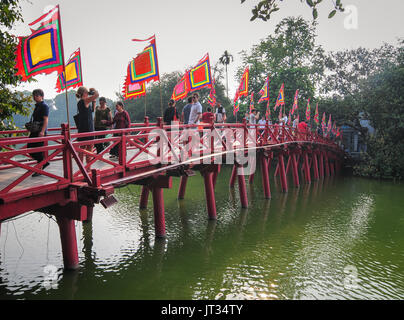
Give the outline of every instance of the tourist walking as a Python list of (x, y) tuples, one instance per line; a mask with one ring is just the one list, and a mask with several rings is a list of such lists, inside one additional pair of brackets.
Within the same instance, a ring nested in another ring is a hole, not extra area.
[(199, 101), (199, 95), (196, 91), (192, 96), (192, 107), (190, 113), (189, 120), (188, 124), (199, 124), (199, 122), (202, 116), (202, 106)]
[[(107, 120), (112, 121), (112, 115), (111, 110), (107, 107), (106, 102), (106, 98), (104, 97), (100, 97), (99, 100), (100, 106), (97, 106), (96, 108), (94, 120), (94, 126), (96, 131), (104, 131), (108, 129), (109, 127), (104, 123), (102, 123), (102, 120)], [(109, 144), (108, 142), (104, 143), (99, 143), (95, 145), (97, 152), (97, 154), (101, 153)], [(99, 139), (105, 138), (105, 136), (107, 135), (103, 134), (105, 135), (100, 135), (95, 138)]]
[(189, 122), (189, 118), (192, 107), (192, 99), (193, 101), (192, 95), (190, 98), (189, 96), (187, 100), (188, 102), (183, 109), (181, 116), (181, 120), (184, 124), (188, 124)]
[[(114, 117), (112, 121), (102, 120), (102, 122), (108, 125), (115, 125), (115, 129), (119, 129), (130, 128), (130, 117), (128, 113), (124, 108), (124, 104), (120, 101), (119, 100), (116, 104), (116, 112)], [(119, 148), (120, 144), (117, 144), (111, 149), (110, 154), (111, 154), (110, 158), (113, 159), (117, 159), (119, 155)], [(121, 136), (121, 134), (117, 133), (113, 135), (116, 136)]]
[[(76, 96), (79, 100), (77, 104), (78, 119), (77, 128), (79, 133), (90, 132), (94, 132), (94, 123), (93, 119), (92, 114), (95, 110), (95, 106), (96, 100), (99, 96), (98, 91), (91, 87), (89, 92), (86, 87), (83, 86), (78, 88)], [(87, 137), (81, 137), (76, 140), (81, 141), (89, 141), (88, 145), (81, 146), (83, 149), (92, 152), (93, 147), (93, 143), (89, 142), (94, 139), (94, 136), (89, 136)], [(86, 163), (90, 162), (92, 158), (90, 155), (86, 155)], [(79, 156), (82, 163), (85, 155), (81, 152)]]
[[(35, 108), (32, 115), (31, 122), (37, 122), (38, 124), (37, 130), (30, 131), (29, 138), (43, 137), (47, 135), (47, 130), (49, 114), (49, 107), (44, 101), (44, 93), (42, 89), (35, 89), (32, 93), (35, 104)], [(31, 153), (30, 156), (39, 163), (44, 160), (44, 152), (38, 152), (36, 153)], [(36, 142), (32, 143), (28, 143), (27, 147), (32, 148), (44, 146), (44, 142)], [(41, 167), (44, 169), (50, 164), (47, 162)], [(35, 172), (32, 176), (35, 177), (41, 175)]]

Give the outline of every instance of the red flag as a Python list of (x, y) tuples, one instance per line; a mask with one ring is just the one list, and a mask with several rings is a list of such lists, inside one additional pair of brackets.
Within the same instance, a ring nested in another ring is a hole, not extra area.
[(29, 24), (30, 26), (39, 25), (36, 30), (31, 28), (31, 35), (24, 37), (18, 37), (19, 41), (16, 50), (16, 64), (15, 68), (17, 69), (16, 75), (22, 75), (22, 81), (26, 81), (30, 78), (40, 73), (48, 74), (56, 71), (59, 75), (63, 70), (64, 63), (63, 42), (60, 24), (60, 13), (59, 6), (57, 6), (33, 22)]
[(308, 100), (306, 112), (306, 120), (309, 121), (310, 121), (311, 116), (310, 105), (310, 97)]
[(188, 72), (186, 72), (181, 78), (174, 88), (173, 91), (171, 99), (172, 99), (175, 101), (180, 100), (185, 98), (189, 92), (189, 85), (187, 80), (188, 78)]
[(264, 101), (269, 101), (269, 76), (268, 76), (263, 87), (262, 88), (259, 92), (259, 93), (261, 96), (261, 97), (258, 102), (259, 103), (260, 103)]
[(285, 104), (284, 95), (284, 84), (282, 83), (279, 93), (276, 103), (274, 107), (274, 109), (275, 111), (278, 106), (283, 106)]
[(247, 66), (242, 76), (238, 90), (237, 89), (239, 97), (246, 96), (248, 95), (249, 79), (249, 69)]
[(297, 89), (294, 97), (294, 102), (292, 107), (292, 111), (291, 113), (293, 116), (294, 112), (298, 109), (298, 99), (299, 89)]
[(318, 106), (318, 102), (316, 105), (316, 109), (314, 119), (314, 121), (317, 125), (318, 127), (319, 123), (319, 117)]

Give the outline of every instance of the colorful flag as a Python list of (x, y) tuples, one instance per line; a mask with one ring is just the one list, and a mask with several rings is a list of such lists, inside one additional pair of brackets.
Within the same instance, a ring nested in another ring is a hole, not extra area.
[(263, 87), (262, 88), (259, 92), (259, 93), (261, 96), (261, 97), (258, 102), (259, 103), (260, 103), (264, 101), (269, 101), (269, 76), (268, 76)]
[(135, 83), (127, 85), (125, 84), (123, 92), (124, 100), (133, 99), (135, 99), (139, 97), (144, 96), (146, 95), (146, 91), (145, 82), (141, 82), (139, 83)]
[(274, 107), (274, 109), (275, 111), (277, 107), (285, 104), (284, 97), (284, 84), (282, 83), (279, 93), (276, 103)]
[(72, 54), (65, 66), (65, 71), (59, 74), (56, 84), (56, 88), (57, 92), (61, 92), (63, 90), (70, 88), (75, 88), (83, 85), (83, 81), (81, 64), (81, 60), (80, 47)]
[(173, 99), (175, 101), (183, 99), (186, 97), (189, 91), (188, 76), (189, 78), (188, 72), (188, 70), (182, 77), (176, 85), (173, 90), (172, 96), (171, 99)]
[(133, 39), (131, 41), (146, 41), (151, 40), (148, 46), (131, 61), (129, 67), (128, 71), (129, 77), (127, 77), (127, 81), (126, 85), (137, 83), (154, 81), (158, 81), (160, 79), (159, 75), (159, 71), (157, 55), (155, 36), (153, 36), (145, 40)]
[(190, 85), (189, 90), (190, 92), (196, 90), (198, 90), (204, 87), (212, 87), (211, 69), (210, 66), (209, 54), (206, 54), (198, 63), (195, 67), (190, 70), (188, 74), (189, 76), (189, 83)]
[(237, 115), (236, 114), (239, 110), (239, 101), (238, 98), (235, 102), (234, 100), (234, 104), (233, 115)]
[(335, 136), (337, 132), (336, 124), (335, 120), (332, 127), (332, 132)]
[(327, 127), (327, 133), (329, 133), (331, 131), (332, 127), (331, 114), (330, 114)]
[(254, 110), (254, 99), (253, 95), (254, 97), (254, 92), (251, 93), (250, 102), (250, 112), (251, 112), (253, 108)]
[(239, 97), (246, 96), (248, 95), (249, 79), (249, 69), (247, 66), (242, 76), (238, 90), (237, 89)]
[(208, 102), (213, 108), (216, 104), (216, 97), (215, 86), (215, 82), (214, 79), (212, 85), (208, 98)]
[(35, 75), (43, 73), (48, 74), (55, 71), (59, 73), (63, 72), (63, 44), (60, 26), (60, 11), (58, 5), (51, 10), (40, 17), (28, 25), (37, 27), (36, 31), (31, 28), (31, 35), (26, 37), (18, 37), (18, 43), (16, 51), (16, 64), (15, 68), (17, 69), (16, 75), (22, 76), (22, 81), (26, 81)]
[(318, 104), (317, 102), (316, 107), (314, 118), (314, 121), (317, 125), (318, 127), (319, 123), (319, 115), (318, 108)]
[(310, 105), (310, 97), (308, 100), (306, 112), (306, 121), (310, 121), (311, 116)]
[(291, 113), (293, 116), (294, 112), (298, 109), (298, 99), (299, 89), (297, 89), (294, 97), (294, 102), (292, 107), (292, 111)]
[(322, 130), (324, 132), (325, 132), (326, 126), (326, 116), (324, 111), (321, 124)]

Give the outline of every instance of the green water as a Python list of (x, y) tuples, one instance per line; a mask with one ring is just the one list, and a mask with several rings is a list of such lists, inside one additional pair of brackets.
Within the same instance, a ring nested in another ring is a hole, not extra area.
[(271, 177), (272, 200), (264, 200), (259, 172), (252, 186), (248, 186), (249, 209), (241, 209), (237, 186), (233, 191), (227, 187), (231, 168), (223, 168), (216, 186), (217, 221), (208, 221), (204, 196), (203, 181), (199, 174), (189, 179), (185, 200), (176, 200), (179, 179), (174, 177), (173, 189), (165, 191), (167, 240), (155, 240), (151, 198), (148, 210), (138, 211), (140, 186), (130, 186), (117, 190), (116, 196), (120, 203), (107, 210), (96, 205), (92, 224), (76, 223), (80, 268), (77, 272), (63, 272), (59, 233), (55, 221), (40, 213), (33, 213), (13, 221), (3, 222), (0, 237), (0, 299), (404, 299), (404, 184), (355, 178), (334, 178), (296, 188), (291, 187), (287, 194), (281, 193), (277, 184)]

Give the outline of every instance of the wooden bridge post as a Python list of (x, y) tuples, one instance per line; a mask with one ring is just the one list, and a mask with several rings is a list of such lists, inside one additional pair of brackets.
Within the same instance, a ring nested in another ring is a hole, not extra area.
[(153, 202), (154, 208), (155, 230), (155, 236), (159, 238), (160, 237), (166, 237), (165, 222), (164, 201), (163, 188), (156, 186), (152, 188)]
[(288, 192), (288, 186), (286, 174), (285, 169), (284, 160), (284, 156), (281, 152), (278, 156), (278, 164), (280, 177), (281, 183), (281, 187), (283, 192)]
[(298, 163), (296, 158), (296, 154), (293, 153), (291, 156), (292, 160), (291, 159), (292, 165), (292, 174), (295, 187), (299, 187), (300, 185), (299, 178), (298, 167)]
[(141, 192), (139, 208), (142, 209), (146, 209), (148, 204), (148, 201), (150, 190), (146, 185), (143, 185), (142, 188)]
[(185, 195), (186, 187), (188, 178), (189, 177), (185, 175), (180, 177), (180, 183), (178, 192), (177, 199), (182, 200), (180, 199), (184, 199)]
[(311, 183), (311, 175), (309, 161), (308, 152), (306, 151), (304, 151), (303, 162), (304, 160), (304, 170), (306, 183)]
[(324, 156), (322, 151), (320, 151), (319, 154), (320, 158), (319, 169), (319, 176), (322, 180), (324, 177)]
[(238, 165), (234, 164), (232, 170), (231, 176), (229, 184), (230, 188), (234, 188), (235, 183), (237, 175), (237, 166)]
[(158, 175), (150, 179), (147, 186), (152, 192), (154, 212), (155, 232), (155, 236), (158, 238), (166, 236), (165, 223), (165, 216), (164, 199), (163, 188), (172, 188), (172, 177), (162, 175)]
[(204, 180), (205, 192), (208, 215), (208, 216), (210, 220), (216, 220), (217, 218), (216, 206), (215, 199), (214, 191), (213, 178), (213, 172), (205, 171), (207, 172), (200, 172), (203, 176)]
[(237, 164), (237, 174), (239, 190), (240, 197), (241, 203), (242, 208), (248, 208), (248, 199), (247, 195), (245, 179), (243, 166)]
[(75, 226), (75, 222), (74, 220), (61, 215), (57, 215), (56, 217), (60, 232), (61, 243), (64, 263), (64, 268), (68, 270), (74, 270), (79, 267), (78, 254), (76, 235)]
[(325, 176), (328, 177), (330, 176), (329, 159), (328, 156), (328, 152), (324, 152), (325, 158)]
[(67, 124), (63, 123), (61, 126), (62, 130), (64, 148), (63, 151), (63, 166), (64, 178), (68, 179), (69, 181), (73, 182), (73, 176), (72, 155), (70, 150), (68, 146), (68, 142), (70, 138), (69, 129)]
[[(144, 118), (144, 123), (146, 127), (149, 127), (149, 118), (150, 117), (146, 116)], [(148, 142), (148, 136), (146, 136), (145, 140), (145, 144), (149, 143)]]
[(269, 177), (268, 162), (268, 158), (264, 155), (263, 154), (260, 158), (261, 162), (262, 180), (264, 192), (264, 195), (266, 199), (270, 199), (271, 197), (270, 184)]
[(319, 180), (318, 162), (317, 154), (314, 150), (312, 154), (313, 164), (313, 170), (314, 180)]

